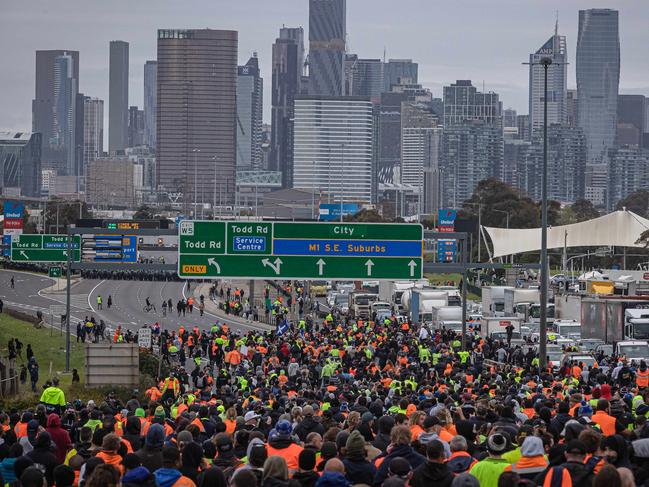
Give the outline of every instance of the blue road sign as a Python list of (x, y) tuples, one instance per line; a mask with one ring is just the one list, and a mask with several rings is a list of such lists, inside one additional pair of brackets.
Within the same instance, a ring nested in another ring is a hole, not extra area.
[(456, 257), (457, 251), (457, 240), (441, 239), (437, 240), (437, 254), (439, 262), (454, 262)]
[(123, 236), (115, 235), (113, 236), (95, 236), (93, 239), (95, 252), (94, 261), (100, 263), (136, 263), (138, 254), (137, 247), (137, 236)]
[(273, 243), (274, 255), (281, 255), (337, 256), (384, 257), (420, 257), (422, 252), (421, 242), (413, 241), (364, 240), (364, 241), (324, 239), (275, 239)]
[(5, 257), (9, 257), (11, 254), (11, 247), (12, 235), (8, 234), (7, 235), (3, 235), (2, 242), (2, 255)]

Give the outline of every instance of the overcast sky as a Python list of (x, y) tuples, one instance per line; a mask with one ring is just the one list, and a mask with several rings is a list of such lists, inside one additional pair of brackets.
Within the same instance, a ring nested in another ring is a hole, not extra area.
[[(477, 86), (498, 92), (505, 107), (513, 107), (523, 114), (528, 112), (528, 69), (522, 63), (551, 36), (558, 10), (560, 33), (567, 36), (569, 52), (569, 87), (575, 87), (575, 52), (579, 9), (599, 7), (617, 8), (620, 12), (621, 64), (620, 93), (649, 94), (649, 0), (347, 0), (348, 51), (367, 58), (381, 58), (385, 49), (388, 58), (411, 58), (419, 63), (419, 81), (441, 98), (441, 87), (457, 79), (472, 79)], [(130, 42), (130, 81), (129, 104), (143, 106), (143, 63), (156, 57), (156, 33), (158, 28), (200, 28), (239, 30), (239, 62), (244, 64), (254, 51), (258, 52), (265, 85), (265, 121), (270, 122), (271, 47), (282, 25), (308, 27), (308, 0), (26, 0), (20, 1), (0, 0), (0, 129), (31, 129), (31, 101), (34, 96), (35, 51), (41, 49), (67, 49), (80, 51), (80, 90), (87, 95), (104, 99), (106, 118), (108, 114), (108, 56), (110, 39)]]

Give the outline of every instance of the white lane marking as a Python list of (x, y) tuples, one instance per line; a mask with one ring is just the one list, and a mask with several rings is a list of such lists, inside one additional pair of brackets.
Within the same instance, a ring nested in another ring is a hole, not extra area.
[(106, 280), (102, 280), (95, 286), (93, 288), (88, 295), (88, 304), (93, 313), (96, 312), (96, 311), (92, 305), (91, 303), (91, 299), (90, 299), (95, 290), (102, 284), (105, 282), (106, 282)]

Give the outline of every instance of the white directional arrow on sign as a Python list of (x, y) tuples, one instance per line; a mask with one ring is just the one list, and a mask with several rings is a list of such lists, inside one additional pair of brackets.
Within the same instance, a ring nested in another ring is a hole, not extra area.
[(281, 265), (283, 262), (280, 258), (276, 258), (274, 262), (275, 263), (271, 263), (269, 259), (267, 258), (261, 260), (264, 267), (270, 267), (278, 276), (280, 273), (280, 269)]
[(324, 260), (323, 259), (319, 259), (316, 263), (318, 267), (318, 271), (320, 276), (322, 276), (323, 275), (324, 267), (326, 264)]
[(219, 264), (213, 259), (215, 258), (209, 258), (208, 261), (208, 265), (213, 265), (216, 269), (217, 274), (221, 274), (221, 270)]
[(375, 264), (371, 261), (373, 260), (368, 259), (364, 265), (367, 267), (367, 276), (371, 276), (372, 274), (372, 268), (374, 265)]
[(408, 263), (408, 267), (410, 268), (410, 277), (414, 277), (415, 267), (416, 269), (417, 263), (413, 260), (412, 260)]
[(20, 251), (20, 253), (25, 259), (29, 259), (28, 255), (23, 251)]

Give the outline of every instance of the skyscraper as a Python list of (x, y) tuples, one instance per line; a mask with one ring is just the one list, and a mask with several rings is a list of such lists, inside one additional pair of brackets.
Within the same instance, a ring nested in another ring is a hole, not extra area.
[(486, 125), (502, 127), (502, 109), (498, 94), (493, 92), (482, 93), (477, 91), (477, 88), (473, 86), (470, 80), (457, 80), (457, 82), (443, 88), (444, 104), (444, 126), (448, 127), (452, 125), (460, 124), (466, 121), (479, 120), (484, 121)]
[(83, 157), (85, 165), (103, 156), (104, 122), (104, 103), (102, 99), (88, 97), (84, 97), (84, 119), (83, 123), (84, 129), (84, 140)]
[(647, 130), (646, 124), (647, 100), (645, 96), (641, 95), (618, 95), (617, 120), (617, 145), (621, 147), (626, 146), (634, 146), (642, 148), (643, 144), (644, 135)]
[(62, 175), (77, 176), (80, 164), (80, 155), (76, 144), (77, 124), (82, 124), (83, 120), (77, 120), (77, 112), (76, 105), (78, 92), (79, 74), (79, 51), (49, 50), (47, 51), (36, 51), (35, 96), (32, 105), (32, 126), (33, 132), (41, 133), (42, 147), (41, 160), (43, 169), (55, 170)]
[(202, 29), (198, 30), (165, 29), (158, 32), (157, 121), (157, 176), (159, 188), (171, 193), (182, 193), (186, 210), (193, 208), (193, 202), (208, 201), (216, 202), (216, 193), (220, 192), (223, 201), (228, 204), (234, 202), (235, 187), (236, 139), (236, 97), (238, 32), (232, 31)]
[(263, 101), (263, 80), (260, 75), (259, 63), (256, 51), (245, 65), (238, 67), (237, 90), (237, 163), (237, 169), (261, 169), (262, 163), (262, 147)]
[(413, 62), (412, 59), (389, 59), (387, 63), (384, 64), (384, 86), (383, 90), (386, 92), (390, 92), (393, 85), (402, 84), (402, 79), (408, 79), (410, 84), (418, 84), (418, 64)]
[(109, 91), (109, 151), (112, 155), (119, 151), (123, 151), (128, 146), (128, 91), (129, 69), (129, 43), (122, 41), (110, 41), (110, 48)]
[(384, 87), (384, 63), (379, 59), (359, 59), (357, 55), (353, 54), (347, 54), (345, 62), (345, 94), (352, 96), (356, 96), (369, 97), (373, 102), (378, 102), (383, 91)]
[(578, 94), (576, 89), (567, 89), (566, 108), (567, 115), (566, 118), (566, 124), (569, 126), (574, 127), (578, 126)]
[(318, 191), (330, 196), (332, 202), (359, 203), (370, 203), (372, 199), (372, 181), (373, 107), (369, 99), (358, 97), (325, 97), (301, 96), (295, 99), (294, 128), (294, 174), (293, 187)]
[(649, 166), (649, 151), (636, 147), (626, 147), (622, 148), (610, 149), (607, 155), (610, 165), (608, 183), (609, 181), (609, 206), (612, 208), (616, 206), (618, 202), (634, 192), (641, 190), (646, 190), (649, 185), (649, 171), (646, 170)]
[(344, 95), (344, 64), (346, 45), (346, 0), (309, 0), (309, 91), (310, 95), (339, 96)]
[(144, 142), (145, 115), (143, 110), (139, 110), (138, 106), (130, 106), (128, 113), (128, 134), (127, 147), (134, 147), (141, 146)]
[(144, 68), (144, 144), (155, 150), (156, 145), (157, 89), (157, 61), (146, 61)]
[(413, 102), (403, 102), (401, 112), (401, 168), (400, 172), (401, 184), (411, 185), (416, 188), (419, 196), (418, 214), (430, 214), (436, 212), (439, 207), (440, 196), (439, 173), (439, 162), (441, 147), (442, 128), (437, 125), (438, 119), (435, 113), (426, 105)]
[(445, 127), (442, 140), (441, 177), (442, 193), (442, 207), (460, 208), (465, 200), (469, 199), (478, 183), (483, 180), (502, 173), (503, 161), (503, 132), (501, 127), (487, 124), (484, 120), (474, 119)]
[(586, 137), (588, 150), (588, 164), (602, 161), (607, 150), (615, 145), (617, 104), (620, 69), (620, 48), (618, 26), (618, 11), (609, 9), (580, 10), (576, 60), (576, 73), (578, 97), (578, 124), (584, 131)]
[(292, 126), (290, 121), (293, 117), (294, 99), (300, 92), (302, 75), (304, 68), (304, 33), (302, 28), (289, 28), (283, 27), (280, 31), (280, 35), (273, 44), (272, 55), (272, 83), (271, 136), (269, 170), (282, 171), (282, 187), (286, 188), (290, 187), (293, 179), (292, 148)]
[(529, 103), (530, 127), (532, 135), (542, 130), (544, 119), (544, 67), (539, 64), (542, 58), (550, 58), (553, 62), (548, 68), (548, 124), (566, 124), (567, 110), (567, 58), (566, 37), (558, 35), (558, 24), (553, 35), (537, 51), (529, 55)]
[(41, 183), (41, 134), (26, 132), (0, 132), (0, 195), (17, 195), (31, 197), (40, 197)]

